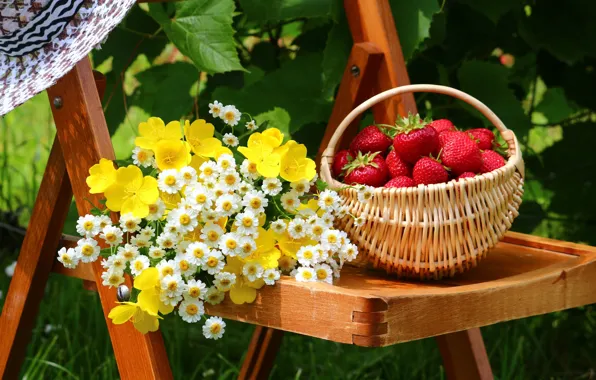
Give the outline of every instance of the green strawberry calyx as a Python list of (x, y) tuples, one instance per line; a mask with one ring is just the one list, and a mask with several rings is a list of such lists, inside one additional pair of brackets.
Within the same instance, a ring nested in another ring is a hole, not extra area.
[(343, 167), (343, 170), (345, 170), (347, 175), (351, 174), (355, 169), (364, 167), (369, 166), (376, 168), (378, 168), (378, 164), (373, 161), (374, 159), (380, 152), (376, 152), (372, 153), (362, 154), (362, 152), (358, 152), (355, 158), (350, 162)]

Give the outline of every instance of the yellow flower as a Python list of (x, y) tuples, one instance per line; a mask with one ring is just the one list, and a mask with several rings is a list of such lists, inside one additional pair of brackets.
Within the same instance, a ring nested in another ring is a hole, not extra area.
[(220, 155), (224, 154), (228, 154), (233, 156), (233, 152), (228, 148), (224, 146), (221, 146), (215, 150), (214, 157), (215, 159), (219, 158)]
[(278, 147), (282, 144), (284, 136), (284, 135), (279, 129), (275, 128), (271, 128), (264, 130), (262, 133), (262, 135), (273, 138), (275, 141), (275, 145), (271, 147), (275, 148)]
[(111, 211), (121, 211), (122, 214), (131, 213), (135, 216), (141, 218), (146, 217), (149, 213), (149, 205), (155, 203), (159, 196), (156, 179), (149, 176), (144, 177), (140, 169), (132, 164), (125, 168), (119, 168), (116, 173), (116, 180), (105, 192), (105, 196), (107, 200), (106, 205)]
[(202, 119), (194, 121), (192, 124), (187, 121), (185, 122), (184, 131), (186, 139), (191, 146), (193, 152), (197, 155), (204, 157), (214, 157), (216, 152), (222, 145), (221, 141), (214, 137), (214, 126)]
[(292, 257), (293, 259), (297, 259), (296, 255), (298, 251), (302, 246), (311, 245), (316, 245), (316, 241), (310, 239), (305, 237), (301, 239), (295, 240), (291, 238), (287, 232), (283, 232), (285, 233), (281, 235), (276, 235), (278, 239), (277, 245), (281, 251), (282, 254), (288, 256)]
[(264, 286), (264, 282), (261, 278), (253, 282), (248, 281), (242, 274), (242, 270), (244, 263), (238, 257), (228, 257), (226, 266), (224, 267), (223, 271), (236, 274), (236, 283), (231, 287), (229, 292), (230, 298), (235, 304), (252, 303), (256, 298), (257, 293), (256, 290)]
[(179, 169), (187, 165), (191, 162), (190, 147), (186, 142), (179, 140), (162, 140), (154, 145), (155, 158), (157, 165), (160, 170), (173, 169)]
[(146, 310), (140, 305), (137, 303), (127, 302), (123, 302), (118, 306), (114, 307), (110, 312), (108, 316), (114, 324), (123, 324), (131, 319), (136, 329), (145, 335), (148, 332), (158, 331), (159, 326), (159, 316)]
[(313, 199), (309, 199), (309, 200), (306, 204), (302, 203), (297, 207), (297, 211), (301, 211), (307, 209), (312, 210), (312, 215), (317, 214), (320, 218), (325, 212), (325, 211), (319, 207), (317, 200)]
[(190, 166), (195, 169), (197, 173), (200, 173), (201, 172), (200, 167), (203, 163), (208, 161), (210, 159), (196, 155), (193, 155), (189, 164), (189, 166)]
[(246, 147), (239, 147), (238, 151), (246, 157), (251, 162), (256, 164), (258, 173), (267, 178), (273, 178), (279, 175), (281, 157), (276, 153), (274, 153), (274, 148), (278, 146), (278, 141), (273, 137), (264, 135), (257, 132), (250, 136)]
[(258, 248), (249, 256), (241, 260), (244, 262), (257, 262), (265, 269), (269, 269), (276, 268), (278, 263), (277, 262), (281, 255), (280, 250), (274, 245), (276, 244), (275, 233), (270, 230), (266, 230), (260, 227), (259, 230), (259, 236), (255, 241)]
[(107, 159), (102, 158), (98, 164), (92, 166), (89, 170), (89, 175), (86, 179), (86, 183), (90, 188), (89, 192), (93, 194), (99, 193), (103, 193), (106, 189), (114, 183), (116, 179), (116, 170), (112, 161)]
[(314, 161), (306, 157), (307, 153), (306, 147), (302, 144), (291, 144), (286, 154), (281, 158), (280, 167), (280, 176), (284, 179), (290, 182), (295, 182), (303, 179), (310, 181), (316, 174), (316, 165)]
[(168, 314), (173, 311), (174, 307), (163, 303), (160, 299), (160, 286), (159, 273), (158, 269), (154, 267), (151, 267), (144, 270), (140, 275), (135, 278), (134, 283), (134, 288), (141, 290), (138, 296), (138, 304), (145, 310), (151, 313), (157, 314), (158, 312), (164, 315)]
[(181, 200), (181, 195), (178, 193), (171, 194), (159, 191), (159, 197), (164, 203), (166, 207), (166, 209), (170, 210), (176, 208)]
[(173, 121), (165, 125), (162, 119), (154, 117), (150, 117), (147, 122), (141, 122), (139, 125), (139, 132), (141, 136), (135, 139), (135, 144), (142, 148), (155, 150), (154, 149), (155, 144), (162, 140), (179, 140), (182, 138), (180, 122), (176, 121)]

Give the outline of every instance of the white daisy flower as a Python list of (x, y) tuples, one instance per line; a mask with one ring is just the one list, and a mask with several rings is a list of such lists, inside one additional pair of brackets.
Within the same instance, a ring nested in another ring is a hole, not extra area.
[(268, 199), (262, 191), (253, 190), (244, 195), (242, 202), (242, 206), (243, 206), (257, 214), (263, 213), (268, 204)]
[(189, 166), (184, 166), (186, 167), (181, 168), (179, 172), (180, 177), (184, 184), (188, 185), (192, 185), (197, 182), (197, 173), (195, 169)]
[(225, 264), (224, 257), (220, 251), (216, 250), (211, 250), (204, 258), (202, 262), (202, 268), (208, 272), (209, 274), (214, 275), (222, 270)]
[(205, 301), (208, 303), (212, 305), (216, 305), (220, 303), (224, 300), (225, 294), (224, 292), (219, 291), (216, 287), (212, 286), (207, 291), (205, 295)]
[(292, 182), (290, 185), (293, 191), (300, 195), (301, 196), (308, 191), (310, 187), (309, 185), (309, 181), (303, 179), (303, 180), (298, 181), (296, 182)]
[(245, 181), (241, 181), (237, 188), (237, 192), (242, 195), (243, 195), (254, 189), (254, 186), (251, 184)]
[(165, 212), (166, 207), (164, 203), (161, 199), (158, 198), (156, 202), (157, 203), (151, 204), (149, 206), (149, 214), (144, 218), (148, 221), (153, 221), (160, 220), (163, 216)]
[(209, 112), (213, 117), (217, 118), (221, 117), (221, 113), (224, 107), (223, 104), (216, 100), (212, 103), (209, 103)]
[(183, 208), (177, 208), (168, 213), (168, 224), (171, 224), (177, 227), (179, 233), (186, 233), (191, 231), (195, 229), (198, 225), (197, 213), (195, 210)]
[(197, 186), (186, 194), (186, 198), (193, 206), (196, 211), (200, 211), (204, 209), (209, 209), (212, 205), (212, 196), (211, 192), (206, 187), (202, 186)]
[(320, 219), (323, 224), (328, 228), (331, 228), (333, 225), (335, 218), (332, 213), (324, 213), (321, 217)]
[(184, 254), (180, 254), (176, 256), (175, 260), (176, 266), (177, 264), (178, 272), (183, 276), (188, 277), (193, 275), (197, 271), (197, 266), (193, 264), (191, 258)]
[(230, 170), (223, 172), (220, 176), (218, 185), (225, 191), (236, 191), (241, 183), (240, 175), (234, 171)]
[(204, 299), (207, 293), (207, 288), (205, 284), (200, 280), (196, 280), (192, 279), (187, 281), (186, 290), (183, 296), (185, 300), (190, 299)]
[(307, 266), (311, 266), (318, 262), (320, 254), (319, 255), (319, 250), (317, 246), (307, 245), (309, 246), (304, 246), (299, 249), (296, 255), (300, 264)]
[(164, 232), (158, 236), (156, 241), (159, 247), (165, 249), (175, 249), (176, 245), (178, 241), (178, 237), (172, 233)]
[(291, 212), (295, 212), (296, 208), (300, 205), (300, 201), (298, 195), (298, 194), (293, 191), (290, 191), (285, 193), (281, 196), (281, 200), (282, 206), (286, 211)]
[(120, 226), (124, 233), (125, 232), (130, 232), (130, 233), (138, 231), (140, 228), (141, 218), (139, 218), (135, 217), (132, 213), (128, 213), (120, 216), (120, 221), (119, 219)]
[(275, 233), (280, 234), (284, 233), (286, 230), (286, 222), (282, 219), (277, 219), (277, 220), (271, 223), (270, 225), (270, 229), (272, 229)]
[(280, 272), (278, 270), (274, 269), (268, 269), (264, 271), (263, 276), (264, 282), (268, 285), (274, 285), (277, 280), (279, 280), (280, 276)]
[(146, 227), (140, 230), (139, 235), (146, 239), (146, 240), (150, 240), (154, 235), (155, 233), (155, 229), (149, 226), (146, 226)]
[(338, 250), (341, 246), (341, 236), (338, 230), (329, 229), (324, 231), (321, 237), (321, 245), (323, 250), (327, 250), (334, 251)]
[(175, 169), (167, 169), (158, 174), (158, 188), (163, 192), (170, 194), (175, 194), (179, 192), (185, 184), (185, 182), (182, 178), (181, 174)]
[(164, 227), (163, 234), (169, 234), (174, 236), (176, 242), (179, 240), (178, 235), (182, 233), (181, 227), (180, 224), (174, 221), (170, 221), (166, 223)]
[(337, 263), (335, 260), (330, 260), (328, 263), (331, 267), (333, 270), (333, 276), (336, 278), (340, 278), (340, 271), (341, 267)]
[(373, 198), (374, 194), (374, 188), (370, 186), (360, 186), (357, 191), (358, 201), (364, 203), (369, 201)]
[(205, 323), (202, 329), (203, 331), (203, 335), (208, 339), (212, 339), (216, 340), (221, 338), (225, 331), (226, 324), (221, 318), (217, 317), (210, 317)]
[(335, 213), (336, 218), (341, 218), (345, 217), (348, 213), (347, 209), (344, 207), (339, 206)]
[(100, 229), (103, 230), (106, 226), (110, 226), (112, 225), (112, 221), (110, 217), (107, 215), (100, 215), (95, 218), (97, 219)]
[(322, 222), (322, 221), (317, 218), (316, 222), (312, 224), (309, 224), (309, 229), (308, 227), (307, 235), (308, 235), (316, 240), (319, 240), (324, 231), (328, 229), (328, 226)]
[(364, 225), (365, 219), (361, 216), (357, 216), (359, 217), (354, 217), (353, 222), (356, 227), (360, 227)]
[(235, 170), (236, 166), (236, 164), (235, 160), (233, 156), (229, 154), (221, 154), (217, 159), (217, 166), (219, 169), (220, 173), (230, 170)]
[(131, 244), (136, 246), (139, 248), (145, 248), (150, 246), (151, 244), (151, 242), (143, 236), (142, 235), (138, 235), (131, 238), (130, 241)]
[(161, 279), (169, 275), (171, 275), (175, 274), (176, 270), (175, 270), (177, 266), (174, 260), (169, 260), (163, 259), (155, 266), (158, 270)]
[(160, 285), (161, 287), (161, 293), (166, 295), (168, 297), (174, 297), (181, 296), (186, 289), (186, 285), (183, 280), (179, 273), (175, 273), (171, 275), (167, 275), (161, 279)]
[(181, 302), (178, 308), (178, 312), (182, 319), (183, 320), (188, 323), (195, 323), (200, 321), (205, 312), (203, 302), (195, 299), (186, 299)]
[(121, 270), (108, 270), (103, 272), (101, 276), (102, 280), (103, 280), (102, 285), (110, 287), (116, 287), (123, 283), (124, 281), (124, 272)]
[(80, 258), (80, 262), (87, 263), (95, 261), (98, 257), (100, 253), (100, 248), (95, 240), (91, 238), (83, 238), (78, 241), (75, 249), (77, 254)]
[(229, 232), (224, 234), (221, 238), (219, 242), (219, 249), (227, 256), (232, 256), (232, 257), (236, 256), (237, 251), (239, 247), (238, 240), (239, 242), (239, 235), (233, 232)]
[(188, 246), (192, 243), (191, 242), (190, 240), (182, 240), (178, 242), (176, 249), (176, 253), (180, 255), (185, 254), (186, 251)]
[(299, 267), (296, 272), (295, 275), (296, 280), (302, 282), (311, 282), (316, 281), (316, 274), (313, 268), (307, 267)]
[(219, 174), (219, 169), (216, 163), (215, 162), (210, 160), (205, 162), (199, 167), (200, 171), (199, 178), (204, 181), (211, 180), (215, 180)]
[(209, 223), (207, 222), (215, 223), (219, 220), (221, 216), (214, 210), (203, 210), (200, 215), (201, 221), (203, 223)]
[(218, 180), (212, 191), (213, 193), (213, 195), (216, 199), (224, 195), (224, 194), (231, 195), (235, 192), (231, 191), (233, 192), (228, 191), (227, 186), (222, 185)]
[(222, 108), (220, 115), (221, 119), (227, 124), (231, 126), (233, 126), (237, 125), (241, 117), (241, 113), (235, 106), (231, 105), (228, 105)]
[(241, 257), (241, 258), (245, 258), (251, 255), (252, 253), (256, 251), (257, 247), (256, 241), (250, 236), (244, 236), (239, 239), (238, 244), (237, 255)]
[(100, 236), (107, 244), (111, 246), (120, 245), (123, 240), (123, 233), (121, 229), (117, 227), (113, 226), (104, 227)]
[(289, 222), (287, 229), (288, 233), (292, 239), (296, 239), (297, 240), (302, 238), (307, 235), (306, 234), (307, 230), (307, 226), (305, 220), (301, 218), (296, 218)]
[(142, 148), (138, 147), (134, 147), (132, 154), (132, 157), (134, 165), (145, 168), (153, 166), (155, 162), (154, 154), (152, 150)]
[(215, 279), (213, 283), (217, 288), (219, 290), (223, 292), (229, 291), (232, 285), (234, 285), (236, 281), (236, 275), (232, 273), (226, 272), (220, 272), (215, 275)]
[(254, 235), (257, 231), (259, 226), (259, 222), (258, 218), (256, 214), (250, 210), (244, 210), (246, 211), (236, 214), (234, 224), (237, 228), (237, 233), (243, 235)]
[(358, 249), (356, 245), (352, 243), (349, 243), (342, 246), (340, 252), (340, 257), (344, 260), (348, 262), (352, 261), (357, 257), (358, 253)]
[(254, 130), (258, 129), (258, 127), (255, 121), (253, 119), (245, 124), (246, 129), (250, 131), (254, 131)]
[(124, 258), (125, 260), (129, 262), (136, 258), (139, 254), (139, 248), (131, 244), (125, 244), (124, 246), (120, 246), (117, 250), (117, 254), (118, 254)]
[(238, 211), (240, 207), (238, 196), (230, 194), (224, 194), (216, 199), (216, 207), (215, 211), (223, 216), (230, 216)]
[(324, 282), (331, 284), (332, 284), (333, 280), (333, 271), (331, 267), (327, 264), (319, 264), (314, 267), (314, 269), (316, 276), (317, 281)]
[(253, 282), (262, 277), (264, 270), (264, 269), (259, 263), (255, 262), (249, 262), (244, 264), (242, 271), (243, 275), (250, 281)]
[(291, 257), (286, 255), (282, 255), (278, 260), (278, 264), (280, 269), (284, 272), (286, 273), (290, 272), (295, 269), (297, 262), (296, 260)]
[(157, 259), (162, 258), (164, 257), (166, 252), (162, 248), (154, 246), (153, 246), (149, 248), (149, 250), (148, 255), (153, 259)]
[(257, 168), (257, 164), (249, 161), (248, 159), (244, 159), (244, 160), (241, 165), (240, 170), (241, 173), (246, 179), (254, 181), (260, 178), (260, 174), (258, 172)]
[(222, 142), (226, 145), (231, 147), (235, 147), (239, 144), (239, 140), (238, 139), (234, 134), (230, 133), (227, 133), (223, 135)]
[(63, 246), (58, 252), (58, 261), (62, 263), (65, 268), (71, 269), (76, 267), (79, 263), (80, 257), (76, 251), (72, 248), (67, 249)]
[(218, 225), (211, 222), (207, 222), (203, 228), (201, 233), (200, 238), (203, 242), (210, 247), (218, 247), (220, 237), (222, 236), (224, 232), (222, 228)]
[(140, 255), (130, 262), (130, 267), (132, 275), (136, 277), (137, 276), (139, 275), (146, 269), (150, 266), (150, 262), (148, 257)]
[(99, 223), (96, 217), (89, 214), (84, 216), (79, 217), (76, 226), (76, 230), (81, 236), (89, 238), (96, 236), (100, 232), (100, 228)]
[(123, 271), (126, 269), (126, 265), (127, 261), (124, 257), (119, 254), (109, 256), (107, 259), (102, 260), (101, 264), (104, 269), (108, 269), (112, 268), (116, 270), (120, 270)]
[(265, 180), (264, 178), (261, 188), (265, 194), (272, 196), (275, 196), (279, 194), (282, 190), (282, 185), (281, 181), (277, 178), (266, 178)]
[(166, 305), (172, 306), (175, 307), (181, 302), (183, 298), (181, 295), (173, 296), (168, 296), (165, 292), (161, 292), (160, 295), (160, 300)]
[(210, 249), (205, 243), (199, 242), (192, 242), (186, 249), (186, 254), (190, 262), (195, 265), (201, 265), (203, 258), (208, 254)]
[(325, 190), (319, 194), (317, 203), (320, 208), (328, 212), (332, 212), (338, 209), (340, 205), (341, 200), (336, 192), (329, 190)]

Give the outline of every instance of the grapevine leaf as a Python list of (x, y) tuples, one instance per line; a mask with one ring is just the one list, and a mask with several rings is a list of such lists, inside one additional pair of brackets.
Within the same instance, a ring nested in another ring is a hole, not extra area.
[(569, 103), (562, 88), (554, 87), (556, 88), (550, 88), (544, 93), (542, 101), (536, 106), (535, 110), (542, 113), (547, 118), (550, 123), (555, 123), (568, 117), (577, 110), (577, 107)]
[(440, 11), (439, 1), (433, 0), (427, 0), (409, 1), (391, 0), (391, 8), (399, 36), (404, 57), (406, 61), (410, 59), (414, 52), (425, 38), (429, 37), (429, 32), (433, 15)]
[(344, 13), (342, 13), (338, 23), (334, 23), (333, 27), (328, 34), (325, 48), (323, 54), (322, 70), (323, 74), (323, 95), (331, 97), (341, 80), (347, 61), (348, 61), (353, 42), (349, 29), (346, 18)]
[(273, 110), (257, 115), (254, 118), (258, 125), (262, 126), (262, 123), (268, 122), (265, 128), (276, 128), (280, 130), (284, 135), (284, 140), (286, 141), (290, 139), (290, 116), (287, 111), (276, 106)]

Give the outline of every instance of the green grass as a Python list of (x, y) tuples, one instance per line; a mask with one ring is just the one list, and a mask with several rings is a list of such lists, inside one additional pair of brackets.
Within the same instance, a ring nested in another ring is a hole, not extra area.
[[(28, 379), (111, 379), (119, 377), (97, 293), (84, 290), (79, 280), (52, 275), (48, 283), (21, 375)], [(500, 379), (587, 379), (595, 377), (596, 361), (596, 309), (592, 306), (559, 313), (489, 326), (482, 329), (495, 376)], [(287, 333), (273, 370), (272, 379), (445, 379), (438, 348), (432, 338), (383, 348), (367, 349)], [(0, 122), (0, 211), (16, 211), (21, 206), (21, 221), (26, 222), (47, 158), (54, 132), (46, 97), (42, 94), (10, 114)], [(199, 328), (187, 324), (176, 317), (168, 317), (161, 326), (175, 379), (236, 379), (253, 329), (250, 325), (229, 321), (225, 338), (216, 342), (204, 339)], [(129, 154), (136, 123), (147, 115), (138, 110), (132, 110), (129, 119), (114, 136), (117, 156), (121, 158)], [(17, 250), (5, 248), (7, 241), (0, 241), (0, 290), (4, 296), (0, 298), (1, 308), (11, 280), (4, 274), (4, 268), (16, 259)], [(296, 313), (307, 312), (309, 305), (296, 305)], [(450, 313), (449, 308), (435, 313)]]

